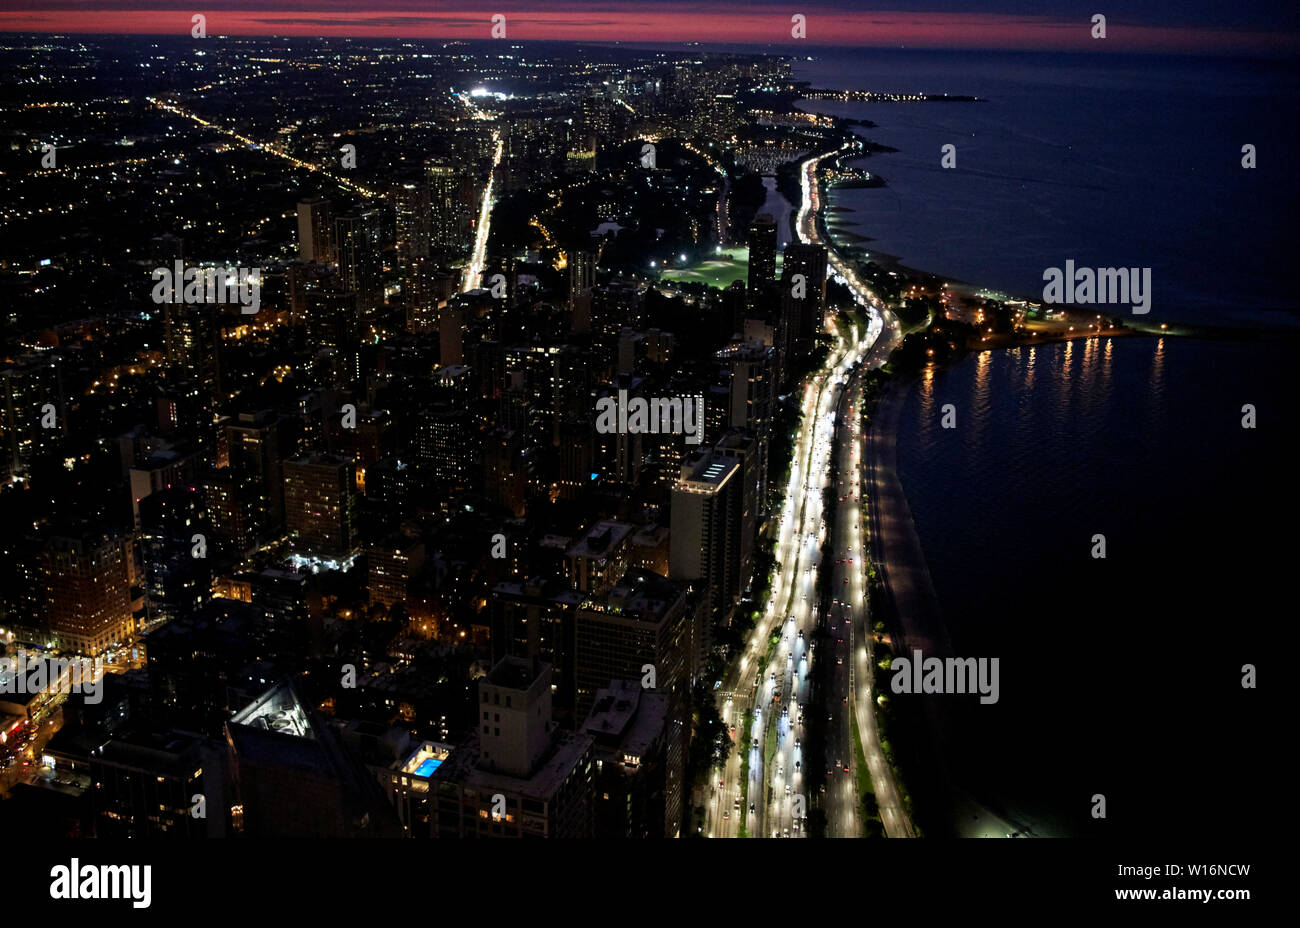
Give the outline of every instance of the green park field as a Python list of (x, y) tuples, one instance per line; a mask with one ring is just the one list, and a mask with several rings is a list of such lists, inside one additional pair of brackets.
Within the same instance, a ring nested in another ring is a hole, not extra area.
[[(743, 280), (747, 279), (748, 261), (748, 247), (733, 247), (724, 249), (719, 253), (681, 267), (671, 267), (664, 270), (661, 275), (663, 280), (705, 283), (711, 287), (724, 288), (736, 280)], [(778, 253), (777, 260), (778, 271), (781, 265), (781, 257)]]

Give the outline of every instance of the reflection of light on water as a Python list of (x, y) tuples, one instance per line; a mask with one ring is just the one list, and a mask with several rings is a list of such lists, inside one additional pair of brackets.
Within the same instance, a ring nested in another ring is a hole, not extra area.
[(1036, 356), (1036, 346), (1029, 346), (1027, 353), (1027, 358), (1024, 383), (1026, 392), (1032, 387), (1034, 379)]
[(1146, 392), (1146, 417), (1148, 424), (1148, 431), (1157, 428), (1155, 424), (1164, 410), (1164, 396), (1165, 338), (1161, 337), (1157, 339), (1151, 365), (1149, 388)]
[(1157, 340), (1151, 375), (1151, 391), (1154, 397), (1162, 395), (1164, 377), (1165, 355), (1165, 338), (1161, 337)]
[(1078, 382), (1080, 390), (1075, 399), (1086, 408), (1093, 406), (1090, 402), (1095, 383), (1098, 364), (1098, 345), (1096, 339), (1088, 337), (1083, 340), (1080, 375)]
[(977, 387), (983, 388), (987, 388), (989, 371), (992, 360), (992, 352), (988, 351), (984, 351), (979, 353), (977, 357), (976, 370), (976, 379)]
[(991, 376), (994, 352), (985, 350), (976, 356), (975, 377), (972, 393), (972, 406), (969, 413), (970, 429), (966, 434), (965, 448), (969, 449), (980, 444), (983, 427), (987, 419), (991, 403), (990, 392)]
[(1113, 338), (1106, 338), (1103, 348), (1100, 365), (1100, 376), (1101, 398), (1100, 408), (1108, 408), (1109, 400), (1112, 384), (1113, 350)]
[(929, 422), (932, 410), (934, 397), (934, 380), (935, 374), (934, 365), (928, 363), (922, 368), (919, 395), (923, 420)]

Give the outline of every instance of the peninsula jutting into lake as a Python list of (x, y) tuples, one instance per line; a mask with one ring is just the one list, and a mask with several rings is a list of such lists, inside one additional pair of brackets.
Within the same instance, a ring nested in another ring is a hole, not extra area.
[[(1, 382), (0, 819), (14, 834), (55, 839), (147, 839), (241, 838), (241, 869), (301, 886), (346, 866), (348, 891), (411, 895), (386, 848), (460, 838), (694, 839), (701, 867), (621, 860), (626, 894), (661, 871), (728, 879), (706, 839), (853, 839), (833, 880), (922, 901), (1026, 882), (1058, 904), (1181, 880), (1136, 865), (1203, 866), (1172, 901), (1242, 898), (1250, 877), (1193, 847), (1257, 841), (1277, 799), (1262, 774), (1277, 765), (1271, 627), (1289, 570), (1289, 439), (1298, 425), (1290, 371), (1300, 312), (1288, 275), (1296, 186), (1286, 166), (1297, 94), (1297, 31), (1240, 9), (1166, 11), (1154, 0), (1111, 14), (993, 2), (967, 11), (904, 10), (660, 2), (426, 11), (402, 0), (240, 3), (209, 11), (56, 0), (41, 11), (0, 4), (0, 194)], [(502, 852), (418, 855), (396, 852), (433, 872), (440, 902), (462, 858), (478, 890), (512, 870)], [(142, 907), (170, 908), (184, 866), (223, 842), (171, 841)], [(517, 895), (555, 906), (567, 881), (604, 886), (590, 859), (551, 879), (564, 851), (529, 865), (547, 887)], [(393, 838), (357, 855), (346, 842), (264, 863), (278, 838)], [(1023, 864), (951, 838), (1051, 838)], [(78, 899), (65, 880), (51, 902), (124, 903), (110, 885)], [(51, 870), (81, 859), (61, 850), (33, 878), (43, 901)], [(911, 895), (894, 870), (934, 883)], [(806, 842), (778, 861), (818, 861)]]

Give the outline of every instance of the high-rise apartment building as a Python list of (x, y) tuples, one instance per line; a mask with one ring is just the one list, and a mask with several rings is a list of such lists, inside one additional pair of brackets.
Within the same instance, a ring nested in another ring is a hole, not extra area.
[(745, 491), (741, 462), (735, 458), (717, 454), (710, 450), (693, 454), (682, 466), (679, 478), (672, 491), (669, 577), (687, 582), (706, 596), (715, 618), (724, 619), (742, 592), (744, 579), (741, 575), (741, 543)]
[(335, 258), (333, 241), (333, 220), (330, 201), (323, 197), (314, 197), (299, 201), (297, 208), (299, 255), (299, 261), (329, 264), (334, 262)]
[(0, 371), (0, 387), (4, 392), (4, 407), (0, 411), (0, 424), (3, 434), (7, 476), (26, 476), (36, 459), (57, 452), (67, 430), (61, 360), (55, 356), (27, 355)]
[(286, 527), (296, 550), (302, 553), (330, 557), (345, 557), (353, 553), (356, 540), (356, 482), (354, 462), (351, 458), (333, 454), (313, 454), (287, 461), (283, 465)]
[(555, 728), (552, 719), (551, 667), (540, 661), (507, 656), (480, 680), (475, 733), (464, 743), (454, 748), (433, 774), (429, 788), (436, 793), (434, 832), (436, 837), (590, 837), (592, 833), (592, 780), (594, 772), (591, 737)]
[(776, 282), (777, 231), (774, 216), (762, 212), (755, 219), (749, 229), (748, 242), (749, 246), (747, 288), (750, 312), (762, 319), (771, 309), (766, 304), (770, 294), (770, 289)]
[(663, 694), (668, 706), (665, 835), (675, 837), (681, 826), (687, 790), (684, 780), (693, 660), (692, 653), (698, 629), (694, 627), (697, 614), (683, 585), (651, 573), (633, 569), (604, 597), (588, 599), (577, 612), (575, 626), (576, 718), (586, 718), (596, 704), (600, 692), (615, 680), (634, 679), (647, 689)]
[(780, 316), (778, 320), (778, 345), (786, 358), (803, 357), (810, 354), (815, 336), (822, 330), (825, 302), (828, 259), (825, 246), (817, 244), (791, 244), (785, 249), (781, 285)]
[(131, 595), (131, 554), (127, 540), (116, 536), (86, 533), (79, 536), (58, 536), (50, 539), (40, 557), (39, 578), (45, 592), (46, 621), (59, 649), (94, 657), (101, 654), (115, 644), (130, 641), (134, 631)]
[(381, 217), (379, 210), (369, 209), (338, 217), (335, 221), (335, 245), (339, 270), (338, 282), (341, 292), (356, 294), (358, 312), (361, 319), (368, 321), (374, 319), (382, 309), (384, 304)]
[(472, 244), (473, 214), (474, 196), (472, 182), (462, 167), (431, 160), (425, 164), (425, 180), (428, 193), (428, 241), (431, 249), (449, 255), (459, 255), (467, 253)]
[(779, 371), (775, 350), (757, 340), (729, 345), (716, 355), (717, 360), (729, 368), (728, 427), (746, 429), (753, 433), (758, 443), (758, 487), (760, 506), (765, 499), (768, 485), (768, 464), (778, 384)]
[(145, 583), (148, 621), (150, 625), (193, 614), (211, 597), (211, 561), (207, 556), (206, 517), (200, 494), (178, 486), (146, 496), (140, 503), (140, 551)]

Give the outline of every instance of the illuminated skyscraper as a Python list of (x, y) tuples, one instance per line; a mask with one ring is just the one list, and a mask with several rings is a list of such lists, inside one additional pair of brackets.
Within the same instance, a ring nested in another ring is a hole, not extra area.
[(771, 309), (764, 303), (769, 297), (771, 287), (776, 281), (777, 232), (774, 218), (769, 214), (763, 213), (756, 217), (749, 230), (749, 247), (747, 289), (751, 313), (757, 313), (760, 319)]
[(380, 226), (380, 214), (378, 210), (365, 210), (361, 212), (339, 217), (335, 222), (335, 235), (339, 272), (339, 286), (342, 291), (356, 293), (360, 318), (367, 321), (372, 320), (382, 309), (384, 301), (382, 270), (382, 236)]
[(431, 249), (453, 255), (467, 254), (472, 242), (473, 208), (473, 194), (469, 179), (462, 168), (429, 160), (425, 166), (425, 176), (428, 193), (428, 236)]
[(46, 621), (58, 647), (64, 650), (91, 656), (100, 655), (115, 644), (130, 641), (134, 631), (131, 598), (131, 555), (126, 538), (87, 533), (80, 536), (61, 536), (50, 539), (40, 557), (40, 582), (46, 593)]
[(296, 550), (302, 553), (331, 557), (346, 557), (354, 551), (356, 537), (356, 480), (354, 463), (350, 458), (327, 454), (314, 454), (286, 462), (283, 467), (286, 527)]
[(744, 493), (741, 462), (735, 458), (704, 451), (695, 454), (683, 464), (679, 478), (672, 491), (669, 577), (689, 583), (706, 596), (716, 618), (724, 617), (742, 592), (741, 561), (741, 540), (744, 509)]
[(817, 244), (791, 244), (785, 249), (781, 285), (781, 311), (778, 323), (778, 345), (786, 358), (805, 356), (811, 351), (815, 337), (822, 329), (825, 302), (828, 258), (825, 247)]
[(394, 190), (393, 201), (395, 221), (395, 240), (399, 262), (404, 263), (410, 258), (427, 256), (429, 252), (428, 226), (425, 220), (429, 206), (427, 185), (411, 181), (400, 183)]
[(0, 420), (4, 443), (5, 463), (9, 476), (26, 476), (36, 458), (58, 451), (67, 430), (61, 361), (56, 355), (25, 355), (0, 371), (0, 387), (4, 392)]

